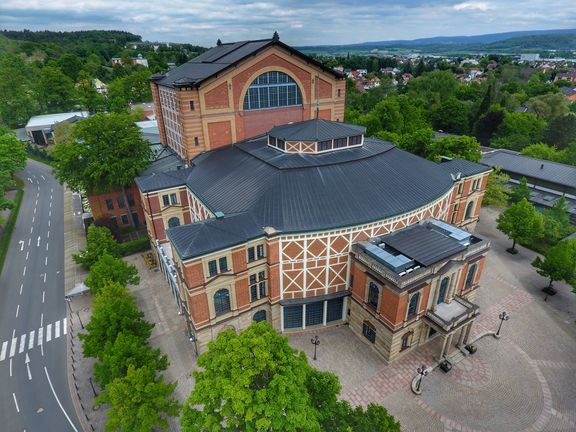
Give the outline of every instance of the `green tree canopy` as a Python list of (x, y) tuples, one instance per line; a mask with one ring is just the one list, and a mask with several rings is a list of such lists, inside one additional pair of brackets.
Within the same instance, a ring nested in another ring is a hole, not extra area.
[(76, 104), (77, 96), (72, 79), (63, 73), (58, 67), (50, 66), (45, 66), (40, 71), (38, 79), (36, 83), (36, 94), (38, 101), (44, 112), (49, 113), (65, 112), (73, 110)]
[(488, 178), (484, 196), (482, 203), (483, 206), (493, 206), (502, 208), (506, 206), (509, 198), (509, 191), (505, 184), (509, 181), (509, 176), (501, 171), (500, 167), (495, 167)]
[(453, 97), (452, 97), (435, 104), (430, 108), (429, 116), (433, 126), (435, 129), (457, 134), (466, 134), (469, 130), (469, 105), (460, 101)]
[(573, 227), (570, 223), (569, 215), (567, 209), (565, 197), (560, 197), (556, 203), (550, 208), (543, 211), (544, 221), (544, 237), (547, 243), (556, 244), (561, 239), (569, 235), (574, 231)]
[(153, 349), (149, 345), (144, 343), (140, 337), (132, 334), (119, 333), (113, 343), (107, 342), (101, 356), (101, 361), (97, 361), (94, 365), (94, 378), (102, 387), (106, 387), (111, 381), (126, 376), (130, 366), (137, 368), (146, 367), (151, 370), (160, 371), (166, 370), (168, 363), (167, 355), (162, 355), (159, 349)]
[(0, 128), (0, 169), (11, 175), (23, 169), (26, 165), (27, 156), (24, 145), (22, 143), (11, 130), (1, 127)]
[(576, 239), (562, 241), (552, 247), (547, 251), (543, 259), (539, 256), (531, 263), (537, 270), (538, 274), (549, 279), (549, 283), (548, 288), (551, 289), (554, 281), (564, 281), (573, 287), (576, 293)]
[(479, 142), (473, 137), (463, 135), (461, 136), (445, 136), (432, 141), (431, 145), (428, 151), (427, 158), (433, 160), (439, 160), (443, 156), (454, 158), (460, 158), (475, 162), (480, 161), (481, 155)]
[(31, 72), (30, 68), (23, 60), (20, 56), (9, 54), (4, 55), (0, 55), (0, 85), (0, 122), (11, 128), (23, 126), (34, 113), (36, 109), (33, 98), (30, 93)]
[(510, 199), (512, 203), (516, 203), (521, 201), (524, 199), (529, 201), (530, 197), (530, 190), (527, 183), (527, 179), (523, 176), (520, 180), (518, 185), (514, 186), (510, 195)]
[(441, 102), (452, 97), (456, 93), (459, 83), (456, 79), (451, 71), (442, 71), (438, 70), (423, 74), (419, 79), (410, 80), (408, 84), (408, 93), (412, 93), (425, 100), (428, 106)]
[(95, 225), (90, 225), (87, 234), (87, 247), (78, 254), (72, 256), (75, 262), (82, 265), (85, 269), (90, 269), (103, 255), (107, 254), (113, 257), (120, 257), (120, 249), (118, 244), (112, 235), (109, 229), (105, 227), (99, 227)]
[(510, 149), (519, 151), (525, 146), (542, 141), (543, 134), (546, 126), (546, 121), (537, 118), (534, 114), (523, 112), (515, 112), (509, 113), (507, 112), (502, 122), (498, 127), (492, 141), (492, 146)]
[(521, 154), (527, 156), (535, 158), (540, 159), (563, 163), (566, 157), (565, 152), (559, 151), (555, 148), (543, 143), (537, 143), (528, 146), (522, 149)]
[(132, 334), (143, 342), (149, 338), (154, 324), (149, 323), (143, 319), (144, 315), (137, 307), (135, 298), (131, 295), (126, 287), (118, 283), (111, 283), (104, 286), (93, 301), (91, 321), (86, 325), (87, 333), (79, 334), (83, 344), (84, 356), (93, 357), (101, 360), (107, 345), (114, 342), (120, 333), (127, 335)]
[(92, 294), (97, 294), (104, 286), (112, 282), (116, 282), (122, 285), (132, 284), (136, 286), (140, 281), (136, 267), (125, 262), (123, 259), (112, 256), (105, 252), (91, 267), (89, 276), (86, 278), (85, 283), (91, 290)]
[(541, 238), (544, 233), (543, 220), (543, 216), (535, 210), (534, 206), (528, 202), (524, 197), (521, 201), (513, 204), (500, 215), (497, 220), (497, 228), (513, 240), (512, 246), (509, 250), (513, 253), (517, 252), (515, 248), (516, 242), (531, 242), (536, 239)]
[(576, 113), (569, 113), (555, 118), (550, 123), (544, 134), (544, 141), (551, 146), (555, 146), (560, 149), (565, 149), (570, 143), (576, 143)]
[(558, 117), (568, 113), (568, 104), (562, 93), (548, 93), (543, 95), (537, 96), (530, 99), (526, 103), (538, 117), (548, 122)]
[(153, 430), (167, 430), (169, 426), (167, 418), (178, 415), (181, 407), (179, 402), (172, 395), (178, 383), (165, 383), (162, 376), (156, 378), (156, 371), (148, 367), (137, 368), (131, 365), (128, 369), (126, 376), (113, 380), (96, 399), (97, 403), (110, 405), (107, 411), (107, 422), (105, 428), (105, 432), (120, 432), (124, 431), (137, 432), (149, 432)]
[(139, 128), (131, 121), (129, 114), (109, 114), (99, 113), (79, 121), (73, 127), (73, 141), (56, 144), (53, 151), (53, 155), (56, 160), (55, 167), (55, 175), (60, 181), (65, 182), (74, 190), (78, 191), (83, 190), (89, 192), (108, 192), (119, 186), (125, 186), (131, 184), (135, 176), (149, 165), (151, 157), (149, 142), (142, 138)]

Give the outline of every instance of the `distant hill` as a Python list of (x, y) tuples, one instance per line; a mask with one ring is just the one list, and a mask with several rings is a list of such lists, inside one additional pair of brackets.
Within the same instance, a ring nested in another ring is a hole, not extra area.
[(46, 31), (35, 31), (25, 30), (19, 31), (5, 30), (1, 30), (0, 34), (10, 39), (15, 40), (26, 41), (38, 43), (57, 43), (62, 45), (71, 44), (78, 44), (83, 42), (98, 43), (110, 43), (122, 45), (122, 46), (128, 42), (141, 41), (141, 36), (133, 34), (128, 32), (112, 30), (111, 31), (93, 30), (64, 32)]
[(393, 40), (373, 42), (366, 42), (355, 45), (378, 46), (397, 46), (401, 45), (408, 46), (436, 45), (441, 44), (483, 44), (496, 42), (519, 37), (546, 35), (576, 34), (576, 29), (562, 29), (560, 30), (545, 30), (523, 31), (488, 34), (469, 36), (443, 36), (410, 40)]

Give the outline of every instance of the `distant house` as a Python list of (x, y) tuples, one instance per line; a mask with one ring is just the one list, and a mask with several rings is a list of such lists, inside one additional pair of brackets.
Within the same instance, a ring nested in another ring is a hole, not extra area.
[(97, 78), (96, 78), (92, 81), (92, 85), (96, 88), (97, 92), (104, 95), (107, 94), (108, 85), (107, 85)]
[(149, 102), (145, 103), (131, 103), (129, 106), (132, 112), (140, 108), (143, 110), (144, 114), (144, 118), (147, 120), (155, 120), (155, 115), (154, 108), (155, 106), (153, 102)]
[[(143, 55), (139, 53), (137, 57), (132, 57), (130, 63), (133, 65), (137, 65), (135, 64), (141, 65), (148, 68), (149, 67), (148, 62), (148, 60), (142, 56)], [(124, 60), (122, 58), (118, 57), (112, 57), (111, 62), (112, 66), (118, 65), (122, 65), (124, 64)]]
[(522, 62), (532, 62), (539, 61), (540, 59), (540, 55), (537, 53), (528, 53), (524, 54), (521, 54), (520, 57), (519, 61)]
[(569, 82), (572, 86), (572, 84), (576, 84), (576, 71), (571, 71), (573, 72), (563, 73), (559, 73), (555, 75), (554, 82), (556, 82), (562, 80)]
[(73, 123), (83, 118), (88, 117), (89, 113), (80, 111), (79, 112), (61, 113), (35, 116), (31, 117), (25, 127), (26, 133), (32, 140), (36, 144), (45, 146), (53, 143), (53, 128), (55, 124), (65, 121)]
[(576, 225), (576, 167), (526, 156), (510, 150), (499, 149), (483, 154), (481, 164), (493, 167), (500, 167), (503, 172), (510, 176), (510, 187), (517, 185), (522, 177), (526, 178), (530, 191), (530, 201), (536, 206), (542, 208), (548, 208), (553, 206), (562, 195), (567, 200), (567, 207), (572, 223)]

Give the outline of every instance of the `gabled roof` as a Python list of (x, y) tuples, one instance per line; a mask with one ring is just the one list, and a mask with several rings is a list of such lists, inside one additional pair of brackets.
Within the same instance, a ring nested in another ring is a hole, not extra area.
[(493, 167), (499, 167), (505, 172), (513, 173), (520, 176), (529, 177), (572, 188), (576, 188), (576, 166), (573, 166), (525, 156), (513, 151), (500, 149), (484, 154), (480, 163)]
[(162, 86), (172, 87), (187, 86), (198, 87), (206, 80), (225, 71), (247, 58), (255, 55), (266, 48), (273, 46), (278, 46), (288, 51), (292, 54), (313, 65), (338, 78), (344, 78), (344, 75), (327, 67), (307, 56), (295, 49), (281, 42), (276, 38), (245, 41), (230, 43), (220, 44), (186, 63), (163, 74), (156, 74), (152, 75), (151, 80)]
[(366, 128), (362, 126), (348, 124), (318, 119), (314, 119), (305, 121), (278, 126), (271, 129), (269, 135), (276, 138), (291, 141), (322, 141), (364, 134)]

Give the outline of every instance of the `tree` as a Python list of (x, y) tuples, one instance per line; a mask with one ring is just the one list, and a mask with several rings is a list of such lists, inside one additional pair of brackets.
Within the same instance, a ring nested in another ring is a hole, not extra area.
[(135, 297), (131, 295), (126, 287), (118, 283), (109, 283), (103, 287), (93, 302), (91, 320), (86, 326), (87, 333), (79, 334), (83, 344), (84, 356), (102, 359), (105, 348), (109, 343), (113, 343), (121, 332), (126, 335), (132, 334), (143, 342), (149, 338), (154, 324), (149, 323), (143, 319), (144, 315), (137, 307)]
[(69, 77), (72, 81), (76, 81), (81, 70), (83, 65), (83, 60), (75, 54), (69, 53), (65, 53), (58, 59), (57, 64), (61, 71)]
[(135, 266), (127, 264), (123, 259), (114, 257), (105, 252), (91, 267), (89, 276), (86, 278), (85, 283), (91, 290), (92, 294), (97, 294), (104, 286), (112, 282), (116, 282), (122, 285), (132, 284), (136, 286), (140, 281), (137, 270)]
[(491, 138), (497, 129), (504, 119), (504, 113), (499, 110), (490, 110), (477, 121), (475, 127), (475, 136), (479, 141), (482, 146), (489, 146)]
[(5, 197), (6, 190), (13, 184), (13, 174), (18, 171), (22, 170), (26, 164), (26, 154), (24, 146), (17, 138), (11, 130), (4, 128), (0, 126), (0, 210), (13, 208), (14, 203)]
[(0, 122), (11, 128), (16, 128), (24, 125), (35, 111), (34, 101), (29, 92), (30, 82), (30, 69), (21, 57), (11, 54), (0, 55), (0, 90)]
[(561, 93), (548, 93), (546, 94), (534, 97), (528, 100), (526, 104), (538, 117), (547, 121), (550, 121), (569, 112), (568, 111), (568, 104), (563, 94)]
[(94, 225), (90, 225), (87, 234), (87, 247), (78, 254), (74, 254), (73, 258), (76, 263), (81, 264), (84, 268), (89, 269), (104, 255), (107, 254), (113, 257), (119, 257), (120, 255), (119, 245), (112, 235), (109, 229), (105, 227), (98, 227)]
[(567, 209), (565, 197), (560, 197), (556, 203), (550, 208), (543, 212), (544, 220), (544, 231), (545, 235), (544, 237), (549, 244), (554, 244), (564, 237), (568, 235), (573, 231), (571, 227), (569, 215)]
[(451, 71), (440, 71), (435, 71), (423, 74), (419, 79), (410, 80), (408, 84), (408, 92), (415, 94), (425, 100), (428, 106), (445, 100), (452, 97), (456, 92), (459, 84)]
[(537, 143), (528, 146), (522, 149), (521, 154), (530, 157), (534, 158), (547, 160), (562, 163), (565, 157), (565, 153), (563, 151), (559, 151), (554, 147), (549, 146), (543, 143)]
[(55, 143), (59, 143), (69, 141), (72, 135), (72, 127), (71, 123), (65, 120), (66, 121), (59, 122), (53, 125), (52, 129), (53, 131), (53, 138)]
[(523, 242), (528, 243), (543, 236), (543, 216), (536, 211), (533, 205), (524, 198), (519, 202), (513, 204), (500, 215), (497, 220), (497, 228), (513, 240), (512, 247), (507, 250), (511, 253), (518, 253), (515, 248), (516, 242)]
[(177, 416), (181, 408), (180, 404), (172, 395), (178, 383), (165, 383), (162, 376), (156, 378), (156, 371), (148, 367), (137, 368), (131, 365), (128, 369), (126, 376), (113, 380), (95, 400), (100, 404), (111, 404), (106, 413), (108, 418), (104, 431), (115, 431), (147, 432), (158, 429), (167, 430), (169, 425), (167, 417)]
[(430, 153), (435, 136), (434, 131), (430, 128), (425, 128), (413, 132), (400, 135), (396, 141), (394, 141), (399, 147), (419, 156), (424, 157)]
[(513, 187), (512, 191), (510, 195), (510, 200), (513, 204), (519, 202), (523, 199), (529, 201), (530, 197), (530, 190), (527, 183), (527, 179), (523, 176), (520, 180), (519, 184)]
[(571, 143), (576, 142), (576, 113), (569, 113), (552, 120), (549, 125), (544, 134), (544, 141), (551, 146), (555, 146), (559, 149), (563, 149)]
[(518, 151), (530, 144), (541, 142), (546, 125), (545, 121), (537, 118), (534, 114), (523, 112), (513, 112), (511, 113), (506, 113), (504, 119), (495, 132), (492, 142), (492, 147), (500, 147)]
[(106, 387), (111, 381), (126, 376), (130, 366), (137, 368), (146, 367), (152, 370), (159, 371), (167, 370), (168, 362), (167, 355), (162, 355), (159, 349), (153, 349), (147, 344), (143, 343), (141, 338), (132, 334), (119, 333), (113, 343), (107, 342), (101, 356), (102, 360), (98, 361), (94, 364), (94, 378), (102, 387)]
[[(353, 410), (347, 402), (337, 400), (341, 387), (337, 377), (333, 373), (318, 371), (310, 367), (304, 354), (290, 347), (286, 338), (280, 335), (266, 322), (254, 323), (238, 335), (231, 329), (220, 333), (215, 341), (209, 343), (209, 350), (198, 358), (198, 363), (204, 371), (194, 373), (196, 384), (184, 407), (181, 422), (182, 432), (205, 432), (218, 430), (237, 431), (314, 431), (338, 432), (361, 431), (400, 432), (399, 423), (381, 407), (372, 408), (369, 412), (359, 409)], [(374, 415), (373, 420), (367, 417)]]
[(90, 113), (94, 113), (105, 109), (106, 103), (104, 96), (100, 94), (93, 84), (93, 78), (84, 71), (80, 71), (76, 87), (78, 94), (80, 103), (83, 108)]
[(38, 101), (44, 112), (50, 113), (63, 112), (69, 111), (73, 109), (76, 103), (76, 94), (73, 81), (58, 68), (51, 66), (45, 66), (40, 71), (36, 87), (36, 93)]
[(435, 129), (458, 134), (466, 134), (469, 129), (469, 119), (468, 121), (469, 106), (453, 97), (447, 99), (432, 106), (430, 110), (429, 115), (432, 124)]
[[(79, 121), (73, 127), (73, 141), (56, 144), (53, 155), (56, 160), (55, 167), (55, 176), (62, 182), (66, 182), (74, 191), (84, 190), (90, 193), (96, 193), (109, 192), (119, 186), (122, 187), (124, 202), (128, 202), (125, 187), (133, 182), (135, 176), (149, 165), (152, 155), (148, 141), (142, 138), (140, 131), (127, 113), (119, 114), (109, 114), (99, 113)], [(128, 212), (129, 219), (134, 227), (132, 215)]]
[(509, 176), (501, 171), (500, 167), (495, 167), (488, 177), (487, 183), (484, 196), (482, 203), (483, 206), (493, 206), (502, 208), (507, 204), (510, 192), (505, 185), (509, 181)]
[(480, 161), (481, 155), (479, 142), (473, 137), (462, 135), (464, 136), (447, 136), (439, 138), (433, 141), (426, 156), (428, 159), (435, 160), (439, 160), (443, 156), (454, 158), (460, 158), (475, 162)]
[(547, 288), (548, 292), (554, 292), (553, 287), (553, 282), (562, 280), (572, 286), (576, 293), (576, 239), (562, 241), (552, 247), (547, 251), (543, 259), (538, 256), (531, 264), (537, 269), (538, 274), (549, 279), (549, 284)]

